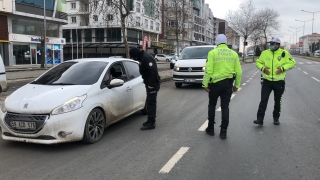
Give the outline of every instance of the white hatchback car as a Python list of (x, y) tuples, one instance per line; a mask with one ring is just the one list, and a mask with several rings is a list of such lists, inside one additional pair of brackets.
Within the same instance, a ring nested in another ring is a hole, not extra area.
[(168, 59), (166, 55), (162, 54), (156, 54), (155, 56), (155, 60), (158, 61), (168, 61)]
[(174, 80), (176, 88), (181, 88), (183, 83), (187, 84), (196, 83), (202, 83), (205, 67), (206, 61), (208, 54), (208, 52), (217, 47), (214, 45), (204, 45), (202, 46), (192, 46), (184, 48), (179, 57), (179, 60), (175, 63), (173, 71), (173, 82)]
[(320, 57), (320, 50), (316, 50), (314, 54), (315, 57)]
[(145, 86), (139, 71), (139, 66), (137, 62), (123, 58), (89, 58), (91, 59), (72, 60), (62, 63), (52, 68), (30, 83), (23, 86), (7, 97), (0, 112), (0, 123), (2, 130), (2, 139), (7, 140), (34, 143), (47, 144), (51, 144), (82, 140), (87, 143), (95, 143), (101, 139), (106, 127), (136, 112), (144, 109), (146, 99)]

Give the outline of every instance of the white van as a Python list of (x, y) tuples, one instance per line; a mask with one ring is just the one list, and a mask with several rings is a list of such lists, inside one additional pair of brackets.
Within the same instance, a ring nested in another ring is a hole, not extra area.
[(1, 56), (0, 54), (0, 93), (6, 91), (7, 91), (8, 88), (7, 83), (5, 68), (2, 57)]

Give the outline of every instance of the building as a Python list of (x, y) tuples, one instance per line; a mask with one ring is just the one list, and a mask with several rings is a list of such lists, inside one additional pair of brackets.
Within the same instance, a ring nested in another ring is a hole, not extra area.
[(214, 19), (214, 30), (213, 34), (215, 38), (218, 34), (226, 34), (227, 28), (228, 30), (228, 25), (227, 21), (216, 17)]
[(68, 21), (68, 25), (63, 26), (63, 36), (66, 40), (66, 46), (64, 46), (64, 56), (66, 60), (89, 57), (98, 57), (121, 56), (125, 57), (125, 49), (124, 45), (123, 30), (126, 34), (129, 47), (133, 47), (142, 46), (144, 37), (146, 40), (146, 51), (152, 54), (162, 53), (162, 49), (166, 45), (158, 41), (162, 26), (161, 23), (161, 0), (126, 0), (126, 6), (130, 13), (125, 22), (125, 30), (121, 29), (121, 20), (119, 10), (116, 3), (120, 1), (103, 0), (99, 1), (91, 0), (67, 0)]
[(231, 48), (237, 52), (239, 52), (240, 44), (240, 37), (238, 33), (230, 27), (229, 26), (225, 32), (227, 34), (225, 34), (227, 38), (227, 43)]
[(0, 43), (0, 54), (3, 59), (5, 65), (7, 65), (9, 61), (9, 48), (8, 50), (9, 44), (9, 40), (8, 21), (8, 14), (12, 14), (12, 0), (2, 0), (2, 3), (0, 3)]
[[(47, 63), (51, 64), (55, 64), (63, 62), (62, 53), (62, 47), (65, 43), (65, 41), (62, 37), (61, 29), (63, 24), (67, 24), (65, 9), (65, 4), (63, 0), (46, 0), (45, 8), (46, 16), (46, 28), (44, 25), (44, 1), (4, 0), (2, 4), (5, 4), (6, 14), (1, 16), (0, 20), (1, 26), (1, 50), (4, 57), (4, 64), (7, 66), (22, 65), (41, 64), (42, 54), (41, 40), (45, 37), (44, 35), (46, 31), (46, 51)], [(7, 31), (7, 39), (3, 39), (3, 37)], [(5, 18), (2, 17), (7, 16), (7, 23), (6, 25)], [(1, 12), (4, 8), (0, 6)]]
[(300, 37), (299, 38), (299, 42), (298, 47), (292, 45), (290, 49), (300, 49), (300, 53), (304, 54), (305, 53), (309, 53), (314, 52), (318, 48), (314, 45), (320, 41), (320, 34), (316, 33), (312, 33), (314, 34), (307, 35)]

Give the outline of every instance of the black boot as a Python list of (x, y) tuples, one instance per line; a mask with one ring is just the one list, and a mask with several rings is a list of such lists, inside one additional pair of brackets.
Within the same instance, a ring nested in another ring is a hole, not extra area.
[(261, 125), (262, 127), (263, 123), (263, 118), (259, 118), (258, 116), (257, 120), (254, 120), (253, 123), (256, 124)]
[(149, 119), (145, 122), (144, 122), (140, 130), (148, 130), (155, 129), (156, 123), (155, 125), (155, 120), (151, 120)]
[(222, 139), (226, 139), (227, 135), (227, 129), (225, 128), (221, 128), (220, 133), (220, 138)]
[(207, 134), (211, 136), (214, 136), (214, 122), (210, 122), (209, 120), (208, 125), (208, 126), (205, 131), (206, 131)]
[(274, 125), (279, 125), (280, 124), (279, 119), (280, 118), (274, 118)]

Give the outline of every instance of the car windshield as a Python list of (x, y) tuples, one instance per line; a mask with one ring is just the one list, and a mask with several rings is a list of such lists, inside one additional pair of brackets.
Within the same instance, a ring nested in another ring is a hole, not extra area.
[(97, 82), (102, 73), (106, 66), (107, 66), (108, 62), (90, 61), (86, 61), (88, 62), (66, 62), (59, 65), (55, 67), (48, 71), (38, 79), (32, 82), (31, 83), (31, 84), (54, 85), (91, 85)]
[(179, 60), (198, 59), (207, 59), (208, 53), (211, 50), (215, 48), (213, 47), (193, 47), (191, 48), (185, 48), (182, 52), (179, 58)]

